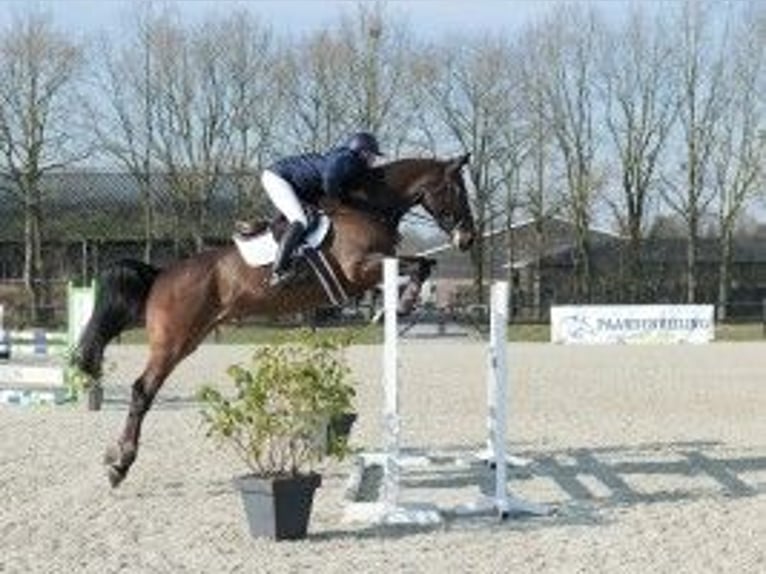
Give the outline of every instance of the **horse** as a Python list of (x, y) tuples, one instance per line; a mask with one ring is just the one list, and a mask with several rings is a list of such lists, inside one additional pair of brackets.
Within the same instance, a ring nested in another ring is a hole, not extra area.
[[(289, 284), (270, 287), (268, 280), (272, 265), (247, 266), (236, 246), (232, 244), (179, 260), (162, 269), (136, 260), (122, 260), (106, 268), (97, 279), (97, 295), (92, 314), (84, 329), (74, 354), (74, 364), (96, 381), (100, 378), (104, 351), (109, 342), (126, 329), (145, 325), (150, 354), (142, 373), (132, 384), (130, 403), (123, 430), (116, 443), (107, 449), (104, 459), (110, 484), (114, 488), (124, 480), (137, 457), (142, 422), (163, 383), (179, 363), (196, 349), (213, 328), (225, 321), (251, 316), (288, 314), (311, 310), (327, 301), (325, 292), (313, 277), (297, 275)], [(382, 282), (382, 259), (394, 255), (400, 237), (398, 229), (403, 216), (420, 205), (460, 250), (467, 250), (474, 240), (475, 227), (461, 171), (471, 157), (467, 154), (448, 159), (414, 158), (396, 160), (372, 169), (370, 177), (351, 192), (347, 202), (322, 205), (331, 221), (330, 231), (319, 249), (335, 270), (345, 290), (352, 296), (359, 296)], [(430, 272), (433, 261), (410, 257), (409, 262), (415, 264), (403, 296), (403, 313), (410, 309), (421, 284)]]

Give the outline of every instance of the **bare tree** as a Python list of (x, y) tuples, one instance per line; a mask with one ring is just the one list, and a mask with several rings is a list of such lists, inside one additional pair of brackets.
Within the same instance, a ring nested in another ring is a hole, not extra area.
[(504, 230), (503, 236), (504, 264), (507, 270), (507, 278), (511, 286), (512, 313), (516, 313), (520, 306), (527, 303), (522, 300), (523, 289), (517, 267), (517, 246), (514, 240), (513, 230), (520, 215), (527, 215), (533, 208), (525, 175), (525, 166), (534, 154), (534, 148), (537, 143), (528, 115), (531, 106), (528, 99), (532, 94), (525, 80), (524, 58), (520, 52), (509, 46), (503, 51), (507, 58), (505, 64), (506, 72), (504, 79), (507, 83), (505, 96), (506, 104), (503, 108), (504, 118), (498, 125), (497, 150), (493, 162), (500, 181), (498, 192), (493, 199), (493, 209), (496, 214), (491, 221), (499, 220)]
[(282, 131), (284, 142), (283, 147), (294, 146), (299, 149), (317, 151), (325, 149), (336, 143), (350, 126), (344, 107), (340, 85), (342, 81), (342, 70), (348, 67), (350, 55), (335, 37), (327, 30), (312, 36), (294, 48), (283, 53), (280, 84), (286, 105), (286, 129)]
[[(413, 45), (412, 35), (408, 26), (387, 13), (381, 1), (367, 8), (360, 2), (355, 20), (345, 20), (342, 33), (352, 47), (359, 55), (350, 71), (351, 75), (349, 98), (353, 111), (352, 121), (377, 133), (390, 149), (398, 149), (407, 138), (409, 132), (408, 111), (402, 93), (408, 90), (409, 70)], [(357, 100), (358, 88), (356, 78), (361, 78), (364, 97)]]
[(201, 248), (207, 198), (220, 179), (219, 175), (227, 171), (236, 190), (236, 211), (241, 215), (252, 215), (259, 198), (258, 174), (267, 156), (276, 123), (280, 120), (278, 91), (274, 83), (272, 34), (247, 12), (236, 12), (220, 20), (209, 20), (197, 30), (185, 29), (169, 10), (157, 14), (148, 11), (140, 13), (132, 41), (114, 56), (108, 44), (104, 46), (104, 72), (101, 85), (107, 106), (104, 112), (93, 106), (93, 128), (104, 150), (121, 164), (139, 185), (144, 212), (145, 258), (150, 260), (154, 221), (154, 194), (161, 183), (153, 172), (163, 169), (179, 203), (177, 216), (191, 216), (195, 246)]
[(433, 100), (432, 87), (440, 81), (441, 50), (438, 44), (420, 46), (411, 52), (408, 65), (409, 89), (403, 91), (401, 95), (406, 101), (406, 107), (408, 111), (409, 125), (416, 127), (408, 136), (407, 146), (423, 152), (435, 154), (439, 149), (439, 143), (445, 135), (446, 130), (440, 120), (440, 116), (431, 104)]
[(749, 10), (739, 15), (742, 19), (738, 24), (734, 36), (739, 39), (728, 56), (724, 105), (711, 155), (713, 185), (717, 196), (717, 215), (720, 238), (720, 251), (718, 291), (718, 320), (726, 320), (734, 231), (746, 206), (754, 197), (763, 178), (764, 172), (763, 164), (766, 159), (766, 128), (764, 121), (764, 101), (759, 99), (759, 82), (763, 81), (765, 52), (764, 43), (758, 40), (757, 20)]
[(643, 271), (642, 260), (642, 241), (644, 236), (651, 191), (656, 182), (659, 160), (677, 115), (677, 101), (669, 85), (671, 56), (671, 50), (666, 29), (659, 15), (649, 19), (644, 11), (637, 10), (618, 28), (612, 31), (604, 50), (603, 82), (606, 105), (606, 123), (619, 170), (622, 196), (612, 204), (618, 222), (628, 239), (627, 283), (629, 300), (636, 301), (642, 300)]
[(590, 228), (593, 207), (601, 180), (596, 167), (596, 150), (597, 146), (595, 76), (596, 58), (601, 30), (594, 11), (582, 12), (576, 7), (565, 6), (546, 25), (545, 36), (550, 66), (548, 80), (544, 83), (551, 126), (564, 166), (567, 188), (566, 207), (575, 230), (574, 261), (574, 297), (580, 301), (588, 301), (591, 295)]
[(518, 45), (521, 72), (520, 79), (523, 125), (520, 129), (527, 135), (527, 150), (523, 157), (520, 201), (524, 211), (532, 221), (534, 232), (534, 257), (531, 267), (531, 308), (533, 317), (538, 320), (542, 318), (543, 305), (542, 282), (542, 262), (545, 252), (545, 222), (561, 211), (563, 198), (554, 147), (555, 143), (548, 108), (545, 84), (547, 77), (545, 70), (549, 68), (540, 31), (536, 26), (530, 26), (521, 38)]
[(227, 79), (231, 84), (231, 127), (232, 134), (230, 166), (237, 191), (237, 211), (241, 216), (263, 211), (265, 200), (256, 190), (260, 191), (259, 175), (271, 152), (280, 121), (284, 119), (284, 108), (278, 84), (276, 45), (271, 29), (261, 23), (248, 12), (238, 11), (218, 24), (216, 36), (224, 48), (223, 64)]
[(44, 233), (44, 208), (45, 194), (41, 186), (43, 174), (69, 165), (85, 156), (89, 150), (77, 146), (74, 140), (75, 118), (78, 107), (77, 74), (85, 61), (82, 47), (55, 29), (51, 19), (32, 13), (12, 23), (0, 39), (0, 152), (2, 156), (2, 167), (6, 180), (10, 182), (10, 190), (23, 206), (24, 218), (24, 284), (31, 301), (30, 320), (34, 323), (41, 319), (43, 292), (41, 283), (45, 275), (41, 246)]
[(154, 142), (156, 156), (167, 176), (169, 185), (177, 200), (178, 226), (176, 237), (187, 231), (197, 251), (203, 248), (206, 221), (212, 194), (225, 166), (230, 164), (231, 146), (232, 91), (223, 65), (225, 50), (209, 21), (191, 29), (170, 21), (165, 21), (157, 33), (155, 44), (158, 84), (158, 105), (156, 109)]
[(471, 153), (471, 161), (468, 167), (469, 178), (473, 189), (472, 206), (476, 219), (477, 239), (472, 255), (475, 271), (476, 296), (480, 303), (484, 298), (484, 287), (489, 271), (487, 265), (493, 254), (493, 235), (490, 231), (506, 225), (506, 197), (500, 197), (500, 191), (514, 183), (508, 172), (518, 168), (519, 156), (518, 141), (509, 141), (506, 124), (509, 120), (514, 100), (509, 65), (511, 54), (509, 45), (501, 38), (486, 38), (473, 41), (466, 40), (446, 43), (433, 48), (429, 58), (431, 65), (426, 68), (421, 61), (421, 77), (429, 81), (421, 83), (421, 101), (430, 111), (421, 116), (422, 126), (429, 140)]
[(303, 149), (321, 150), (338, 143), (340, 139), (351, 131), (362, 129), (370, 130), (378, 135), (386, 149), (396, 149), (405, 138), (407, 131), (405, 97), (411, 42), (409, 29), (402, 23), (389, 16), (380, 3), (366, 4), (359, 3), (354, 14), (342, 16), (337, 27), (323, 30), (310, 36), (289, 53), (285, 65), (285, 97), (289, 104), (289, 114), (294, 142), (288, 142)]
[(715, 196), (712, 186), (708, 185), (707, 178), (714, 144), (715, 128), (722, 116), (722, 103), (724, 94), (723, 73), (726, 56), (723, 40), (716, 42), (711, 29), (709, 6), (695, 0), (686, 0), (680, 13), (680, 25), (676, 27), (681, 33), (681, 38), (676, 43), (678, 48), (676, 81), (674, 87), (680, 101), (679, 114), (681, 131), (683, 160), (678, 175), (664, 178), (663, 197), (672, 210), (685, 220), (686, 226), (686, 300), (689, 304), (697, 301), (697, 282), (696, 271), (701, 224)]
[(137, 14), (132, 38), (115, 53), (116, 47), (104, 39), (101, 43), (102, 64), (98, 78), (98, 85), (102, 96), (100, 105), (90, 105), (91, 128), (97, 139), (101, 150), (116, 161), (138, 185), (143, 213), (144, 261), (150, 262), (152, 258), (155, 220), (153, 169), (157, 165), (152, 158), (154, 143), (154, 118), (158, 100), (159, 89), (156, 69), (154, 40), (155, 29), (162, 26), (161, 22), (167, 15), (155, 16), (151, 11), (151, 4), (145, 4), (146, 10)]

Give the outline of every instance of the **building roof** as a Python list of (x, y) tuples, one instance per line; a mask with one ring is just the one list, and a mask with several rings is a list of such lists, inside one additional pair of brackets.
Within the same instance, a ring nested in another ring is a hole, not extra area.
[[(483, 233), (486, 276), (501, 277), (506, 276), (509, 264), (515, 268), (524, 267), (537, 259), (540, 251), (545, 259), (557, 257), (571, 252), (575, 236), (573, 224), (561, 218), (555, 217), (548, 217), (539, 222), (532, 219), (518, 222), (509, 229), (497, 229)], [(438, 263), (434, 272), (434, 277), (461, 279), (468, 279), (474, 277), (476, 264), (476, 253), (461, 253), (450, 243), (445, 243), (422, 251), (418, 255), (436, 259)], [(619, 235), (599, 229), (590, 229), (590, 240), (592, 245), (614, 245), (622, 241)], [(542, 245), (538, 248), (538, 228), (541, 227)]]
[[(74, 241), (93, 239), (120, 241), (141, 240), (144, 235), (144, 210), (140, 190), (135, 178), (125, 172), (91, 171), (68, 171), (70, 172), (46, 174), (41, 181), (44, 233), (45, 240)], [(207, 211), (203, 232), (206, 237), (227, 237), (231, 234), (232, 223), (252, 202), (252, 182), (224, 175), (204, 202)], [(179, 226), (189, 226), (191, 204), (180, 195), (173, 193), (165, 177), (158, 173), (152, 183), (153, 230), (155, 239), (173, 238)], [(13, 183), (0, 181), (0, 242), (24, 241), (24, 219), (23, 204), (18, 194), (13, 192)]]

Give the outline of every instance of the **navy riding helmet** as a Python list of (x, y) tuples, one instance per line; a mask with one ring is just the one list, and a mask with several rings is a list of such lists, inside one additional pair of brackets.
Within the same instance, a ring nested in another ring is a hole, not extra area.
[(368, 132), (357, 132), (350, 137), (346, 143), (346, 147), (356, 152), (368, 152), (378, 156), (382, 156), (377, 139), (374, 135)]

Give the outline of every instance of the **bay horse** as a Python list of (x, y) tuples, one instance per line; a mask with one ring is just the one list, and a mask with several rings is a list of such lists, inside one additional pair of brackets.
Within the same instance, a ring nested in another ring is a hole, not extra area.
[[(74, 364), (95, 380), (100, 379), (104, 350), (111, 340), (126, 329), (145, 324), (150, 356), (142, 373), (132, 385), (131, 399), (123, 431), (115, 445), (108, 448), (104, 459), (110, 484), (115, 488), (123, 481), (137, 456), (142, 422), (162, 384), (181, 360), (193, 352), (214, 327), (225, 321), (246, 316), (289, 314), (313, 309), (327, 301), (325, 292), (313, 277), (296, 277), (294, 282), (270, 288), (268, 281), (272, 266), (249, 267), (233, 244), (203, 252), (160, 269), (136, 260), (123, 260), (104, 270), (97, 281), (97, 294), (93, 312), (83, 332), (74, 355)], [(374, 168), (371, 177), (352, 193), (348, 203), (324, 206), (333, 224), (330, 232), (320, 248), (350, 295), (358, 296), (382, 282), (382, 258), (394, 255), (399, 238), (398, 228), (403, 216), (416, 206), (422, 206), (459, 249), (468, 250), (474, 238), (475, 228), (461, 171), (469, 160), (469, 154), (449, 159), (402, 159)], [(431, 261), (409, 258), (416, 263), (404, 292), (404, 310), (410, 307), (422, 283), (430, 272)]]

